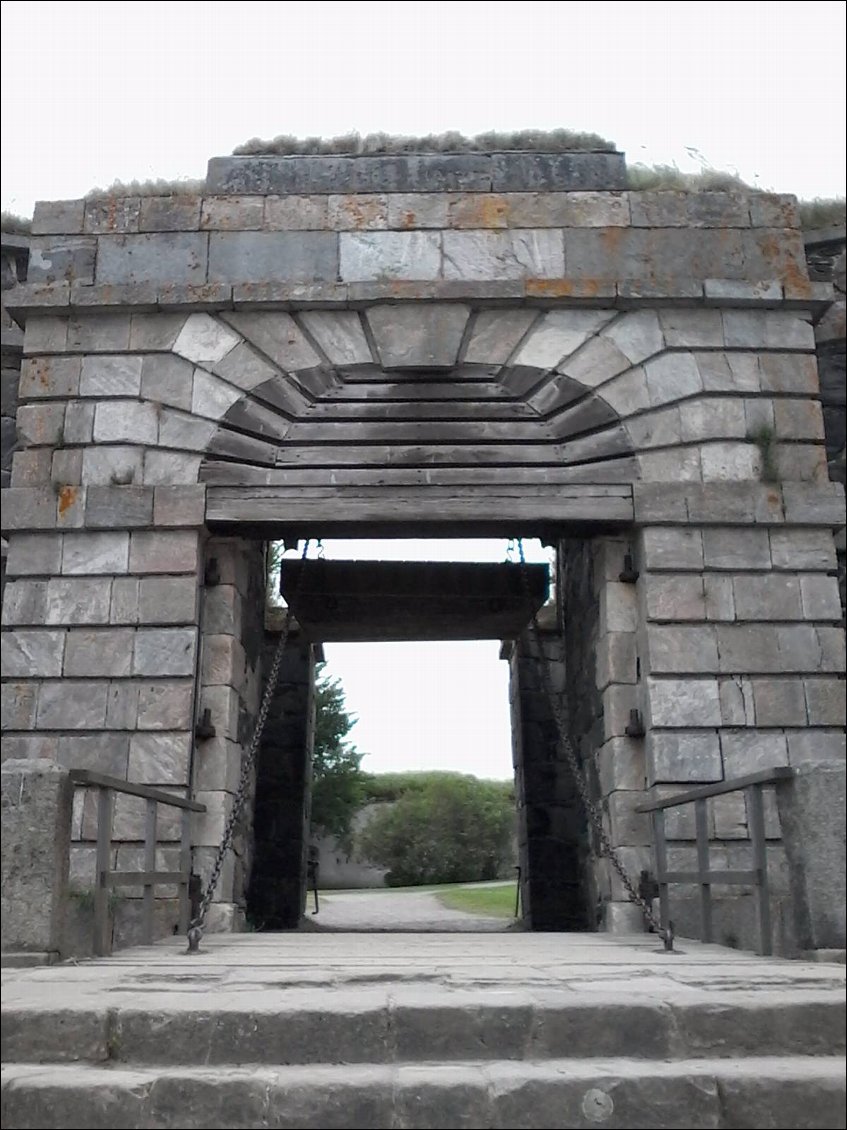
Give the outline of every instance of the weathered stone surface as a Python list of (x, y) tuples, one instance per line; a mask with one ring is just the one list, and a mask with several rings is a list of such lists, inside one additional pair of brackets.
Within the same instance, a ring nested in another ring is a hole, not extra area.
[(651, 786), (662, 782), (703, 783), (718, 781), (722, 778), (723, 768), (718, 734), (714, 731), (698, 731), (666, 732), (653, 730), (648, 734), (645, 742), (646, 752), (647, 784)]
[(514, 358), (514, 364), (544, 369), (554, 368), (572, 354), (613, 317), (612, 311), (565, 309), (550, 311), (535, 323)]
[(644, 367), (648, 392), (651, 405), (658, 406), (691, 396), (701, 391), (702, 387), (700, 373), (695, 358), (689, 353), (666, 353), (647, 362)]
[(438, 279), (441, 274), (441, 234), (426, 232), (378, 232), (374, 233), (342, 233), (338, 238), (340, 262), (338, 269), (340, 279), (345, 282), (384, 279)]
[(770, 568), (771, 561), (768, 531), (751, 529), (703, 529), (704, 561), (706, 568), (721, 570), (765, 570)]
[(201, 228), (215, 231), (226, 230), (244, 231), (261, 229), (263, 225), (264, 211), (264, 199), (260, 196), (241, 196), (211, 197), (207, 196), (202, 201)]
[(281, 369), (289, 371), (318, 367), (321, 363), (321, 359), (296, 322), (287, 314), (279, 312), (269, 313), (250, 313), (236, 312), (225, 315), (225, 321), (234, 328)]
[(24, 625), (40, 625), (50, 622), (46, 619), (48, 606), (47, 587), (49, 582), (40, 580), (36, 581), (25, 580), (23, 581), (10, 581), (5, 584), (3, 593), (2, 622), (3, 626)]
[(447, 368), (455, 365), (469, 313), (467, 306), (434, 304), (422, 307), (377, 305), (367, 311), (367, 318), (383, 367), (387, 369), (402, 368)]
[(839, 726), (844, 724), (845, 714), (845, 682), (841, 679), (821, 678), (817, 679), (806, 679), (804, 685), (809, 724), (813, 726)]
[(108, 624), (109, 618), (111, 583), (109, 578), (51, 578), (47, 585), (46, 609), (44, 622), (51, 625), (98, 624)]
[(39, 685), (34, 682), (4, 682), (0, 688), (0, 697), (2, 701), (2, 731), (27, 730), (34, 730), (35, 724)]
[(66, 730), (94, 730), (104, 727), (106, 718), (108, 684), (104, 682), (84, 682), (70, 686), (62, 681), (42, 684), (38, 697), (37, 726), (41, 729)]
[(716, 673), (720, 668), (715, 628), (705, 625), (647, 625), (647, 640), (651, 670), (655, 673), (681, 674), (696, 673)]
[(144, 283), (181, 284), (204, 283), (206, 279), (209, 235), (201, 232), (171, 232), (159, 234), (118, 235), (100, 236), (97, 242), (97, 283), (102, 284)]
[(803, 684), (801, 679), (752, 679), (752, 685), (756, 725), (763, 727), (806, 726), (807, 716)]
[(198, 535), (193, 531), (170, 530), (166, 531), (139, 531), (132, 534), (129, 557), (130, 571), (141, 573), (175, 573), (184, 572), (195, 573), (198, 559)]
[(29, 284), (53, 284), (58, 282), (91, 284), (94, 280), (94, 269), (97, 252), (97, 240), (89, 236), (50, 236), (31, 238), (27, 278)]
[(130, 628), (112, 628), (87, 631), (72, 628), (68, 633), (63, 671), (66, 676), (128, 676), (131, 672), (131, 667), (134, 633)]
[(55, 533), (14, 533), (9, 539), (9, 552), (6, 566), (7, 576), (42, 575), (50, 576), (59, 571), (62, 559), (63, 535)]
[(65, 405), (61, 403), (23, 404), (17, 410), (17, 429), (19, 442), (25, 446), (38, 446), (42, 445), (55, 446), (61, 443), (63, 432)]
[(134, 648), (132, 655), (132, 674), (144, 676), (186, 676), (194, 674), (197, 633), (195, 628), (140, 628), (135, 635)]
[(230, 284), (282, 281), (331, 282), (338, 278), (339, 266), (338, 238), (334, 233), (314, 232), (297, 233), (281, 232), (240, 232), (212, 232), (209, 238), (209, 281)]
[(639, 364), (663, 350), (665, 342), (658, 316), (654, 311), (629, 311), (613, 321), (603, 329), (602, 336), (610, 339), (625, 356), (634, 364)]
[(80, 234), (83, 230), (85, 201), (81, 200), (51, 201), (39, 201), (35, 203), (32, 225), (33, 235), (62, 234)]
[(361, 321), (357, 313), (350, 311), (304, 311), (300, 316), (301, 323), (316, 342), (331, 364), (344, 365), (366, 363), (372, 362), (371, 352), (363, 330)]
[(168, 682), (163, 680), (150, 683), (141, 683), (138, 689), (138, 711), (137, 722), (139, 730), (168, 730), (187, 729), (191, 724), (193, 709), (194, 688), (191, 682)]
[(3, 763), (0, 779), (2, 783), (2, 946), (4, 950), (60, 951), (67, 889), (72, 800), (73, 791), (67, 773), (49, 760), (9, 760)]
[(130, 738), (129, 769), (131, 779), (150, 784), (185, 785), (189, 783), (188, 777), (191, 741), (191, 735), (186, 732), (163, 733), (150, 731), (136, 733)]
[(803, 618), (800, 595), (800, 584), (797, 577), (776, 573), (759, 576), (738, 576), (733, 579), (734, 601), (737, 620), (761, 621), (774, 620), (784, 621), (799, 620)]
[(292, 195), (276, 196), (272, 195), (265, 197), (264, 227), (270, 230), (325, 230), (329, 227), (328, 212), (328, 197), (316, 195)]
[(791, 878), (792, 904), (801, 947), (805, 949), (843, 948), (845, 944), (845, 821), (845, 765), (831, 762), (805, 764), (796, 770), (794, 779), (777, 786), (777, 799)]
[(79, 389), (81, 362), (79, 357), (56, 357), (36, 357), (24, 360), (22, 367), (20, 382), (20, 397), (30, 399), (44, 397), (74, 397)]
[(4, 677), (18, 678), (47, 677), (56, 677), (61, 676), (66, 634), (62, 631), (30, 630), (19, 629), (5, 634), (2, 652), (2, 673)]
[(502, 152), (491, 155), (491, 189), (496, 192), (538, 191), (621, 190), (627, 188), (623, 153), (573, 152), (552, 154), (520, 152)]
[(198, 313), (189, 316), (181, 330), (173, 346), (173, 352), (196, 364), (207, 365), (220, 361), (239, 344), (240, 338), (230, 328), (208, 314)]
[(76, 532), (64, 534), (61, 572), (66, 575), (89, 575), (127, 572), (129, 552), (129, 533), (115, 531), (113, 532)]
[(95, 397), (126, 396), (139, 396), (143, 358), (139, 356), (118, 355), (114, 356), (102, 355), (83, 357), (80, 379), (80, 395)]
[(206, 489), (205, 484), (187, 485), (159, 486), (154, 489), (153, 516), (153, 524), (158, 527), (191, 526), (202, 526), (205, 515)]
[(649, 527), (643, 530), (642, 539), (643, 568), (650, 570), (674, 569), (699, 571), (703, 569), (703, 533), (698, 529), (681, 529), (654, 527)]
[(788, 765), (788, 755), (785, 735), (779, 731), (758, 731), (748, 730), (721, 730), (720, 737), (725, 779), (730, 779), (778, 766)]
[[(115, 444), (114, 445), (90, 446), (83, 449), (82, 480), (91, 486), (98, 485), (124, 486), (140, 482), (143, 476), (144, 452), (143, 447)], [(96, 406), (91, 404), (92, 416)]]
[(647, 686), (647, 699), (653, 726), (663, 728), (713, 727), (721, 725), (721, 716), (718, 684), (716, 680), (707, 678), (686, 679), (649, 679)]
[(192, 395), (192, 411), (195, 416), (218, 420), (225, 416), (229, 409), (242, 398), (242, 391), (208, 373), (198, 367), (194, 375)]
[(833, 538), (829, 531), (817, 529), (772, 529), (769, 533), (771, 555), (774, 569), (824, 571), (834, 570), (836, 566), (836, 553)]
[[(562, 232), (554, 229), (512, 229), (508, 231), (444, 231), (443, 236), (443, 275), (444, 279), (470, 280), (531, 278), (535, 279), (562, 278), (566, 275)], [(413, 274), (407, 277), (438, 277)]]
[(92, 233), (134, 232), (138, 230), (141, 202), (140, 197), (108, 195), (108, 196), (85, 199), (84, 231)]
[(198, 590), (196, 578), (190, 576), (184, 577), (146, 577), (141, 580), (139, 602), (139, 622), (149, 625), (176, 623), (194, 623), (197, 616)]
[(727, 348), (748, 349), (814, 350), (814, 333), (810, 325), (799, 315), (783, 311), (739, 310), (730, 309), (722, 312), (725, 340)]
[(138, 226), (138, 230), (142, 232), (171, 231), (189, 231), (199, 229), (202, 198), (197, 195), (186, 194), (178, 196), (155, 197), (155, 196), (141, 198)]
[(481, 310), (474, 319), (468, 344), (464, 354), (464, 360), (469, 363), (492, 364), (504, 364), (510, 357), (538, 315), (535, 311), (522, 309), (516, 310)]

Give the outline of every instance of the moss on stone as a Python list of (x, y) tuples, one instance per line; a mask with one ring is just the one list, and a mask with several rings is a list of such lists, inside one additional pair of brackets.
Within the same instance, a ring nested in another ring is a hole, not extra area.
[(502, 151), (534, 151), (545, 152), (590, 151), (615, 152), (615, 144), (596, 134), (562, 129), (549, 131), (529, 130), (506, 132), (489, 131), (470, 138), (455, 130), (421, 137), (376, 133), (363, 136), (355, 132), (335, 138), (312, 137), (300, 139), (290, 135), (281, 135), (269, 140), (254, 138), (233, 150), (234, 155), (252, 156), (271, 155), (368, 155), (454, 153), (488, 153)]

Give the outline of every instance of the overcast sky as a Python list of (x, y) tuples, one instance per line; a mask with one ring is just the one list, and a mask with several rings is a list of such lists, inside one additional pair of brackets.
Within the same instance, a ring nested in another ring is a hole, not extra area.
[[(810, 197), (845, 194), (845, 5), (837, 2), (523, 3), (214, 3), (2, 2), (2, 208), (30, 216), (35, 199), (70, 199), (118, 180), (203, 177), (208, 157), (225, 154), (250, 137), (383, 131), (415, 134), (568, 127), (606, 135), (635, 162), (729, 169), (761, 187)], [(344, 679), (350, 707), (361, 716), (353, 735), (371, 771), (412, 767), (456, 768), (492, 777), (511, 773), (505, 675), (496, 644), (335, 646), (329, 649), (331, 669)], [(502, 544), (479, 558), (503, 559)]]

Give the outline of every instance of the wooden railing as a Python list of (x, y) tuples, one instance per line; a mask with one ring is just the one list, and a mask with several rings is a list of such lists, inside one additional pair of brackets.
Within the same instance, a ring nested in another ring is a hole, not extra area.
[[(142, 944), (152, 944), (154, 931), (154, 907), (156, 884), (176, 885), (179, 890), (179, 929), (184, 934), (188, 929), (190, 910), (189, 885), (191, 866), (190, 815), (207, 811), (205, 805), (143, 784), (138, 784), (87, 770), (71, 770), (70, 777), (74, 786), (98, 789), (94, 906), (94, 932), (93, 951), (96, 956), (108, 956), (112, 950), (109, 908), (109, 895), (112, 888), (120, 886), (143, 886)], [(140, 871), (119, 871), (111, 868), (114, 798), (116, 793), (143, 798), (146, 802), (144, 849), (144, 869)], [(181, 809), (180, 851), (180, 868), (174, 872), (156, 870), (158, 805)]]
[[(668, 887), (673, 884), (695, 884), (699, 886), (701, 937), (704, 942), (712, 942), (714, 938), (711, 893), (711, 885), (752, 886), (755, 892), (759, 935), (759, 954), (771, 955), (773, 950), (762, 787), (793, 778), (793, 769), (786, 767), (776, 767), (737, 778), (696, 788), (674, 796), (639, 805), (635, 811), (651, 814), (661, 923), (666, 929), (671, 919)], [(745, 792), (748, 833), (752, 848), (752, 869), (710, 869), (707, 801), (711, 798), (739, 791)], [(695, 809), (697, 868), (691, 871), (670, 871), (667, 865), (667, 844), (664, 820), (665, 810), (692, 803)]]

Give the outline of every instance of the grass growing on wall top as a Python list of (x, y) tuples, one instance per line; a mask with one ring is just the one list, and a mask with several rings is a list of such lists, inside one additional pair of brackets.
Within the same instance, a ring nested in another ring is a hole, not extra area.
[(506, 132), (491, 131), (468, 137), (455, 130), (421, 137), (397, 135), (380, 132), (363, 136), (356, 132), (333, 138), (310, 137), (299, 139), (291, 135), (281, 135), (269, 140), (254, 138), (237, 147), (232, 154), (242, 156), (279, 155), (370, 155), (454, 153), (486, 153), (502, 151), (536, 151), (545, 152), (592, 151), (615, 152), (615, 144), (594, 133), (563, 128), (549, 131), (531, 129)]

